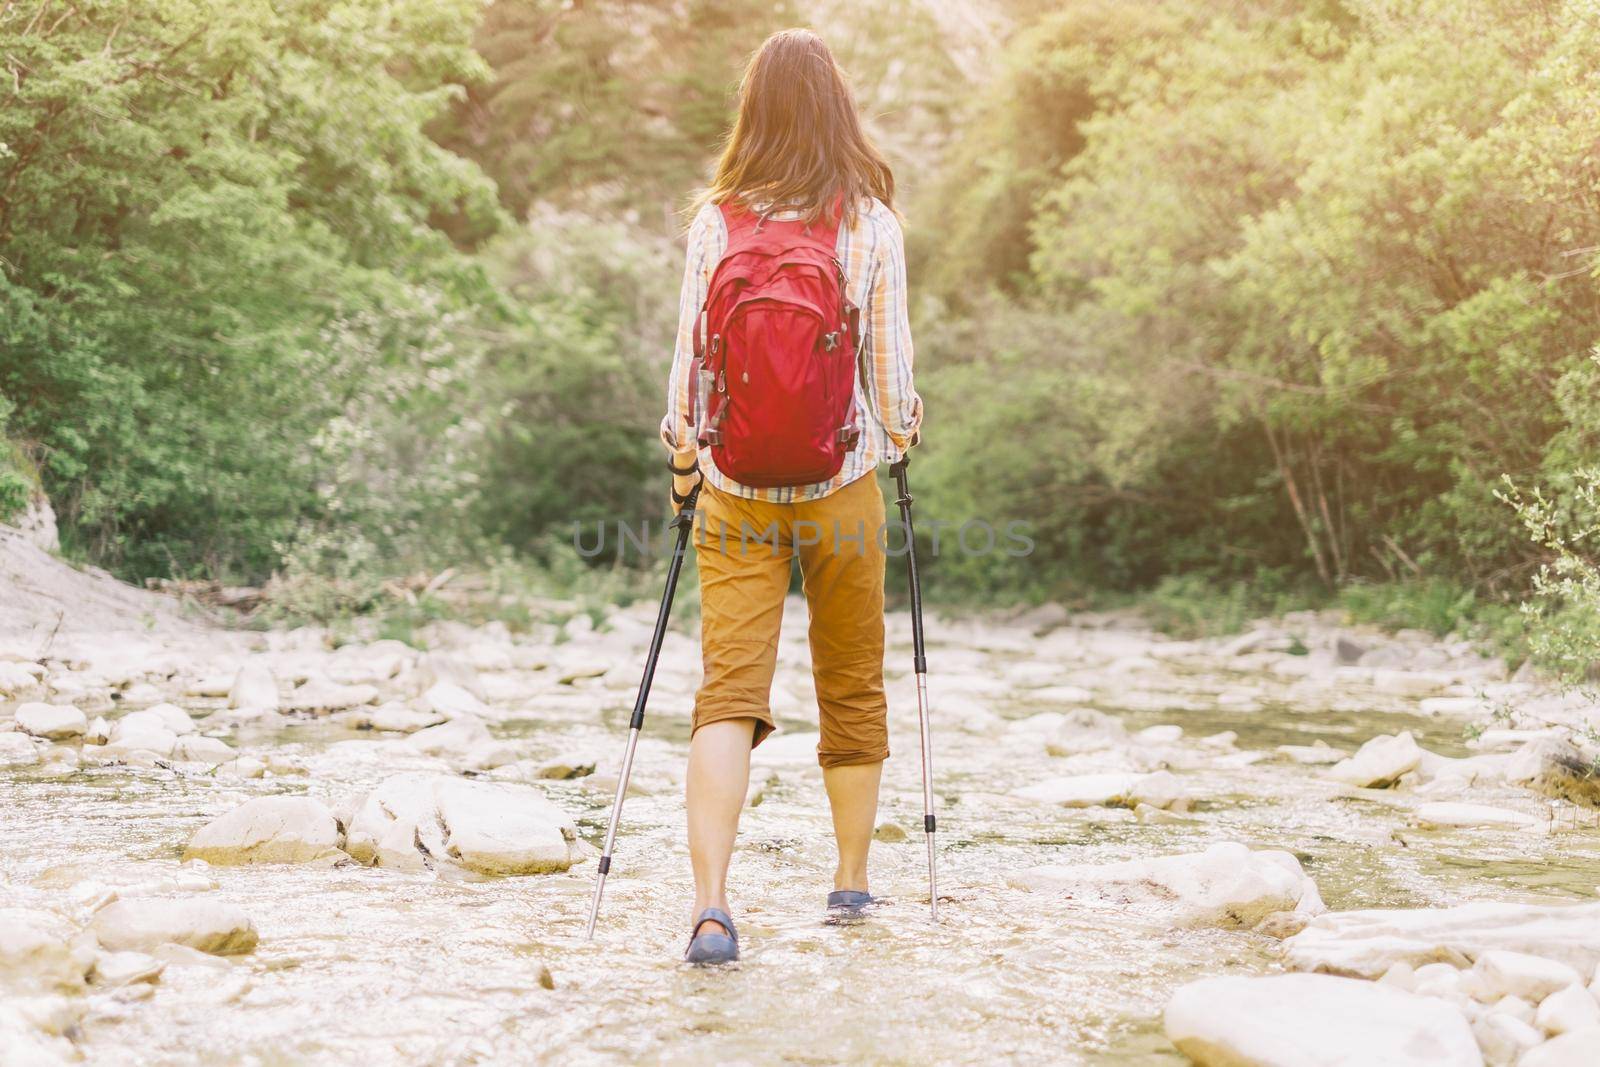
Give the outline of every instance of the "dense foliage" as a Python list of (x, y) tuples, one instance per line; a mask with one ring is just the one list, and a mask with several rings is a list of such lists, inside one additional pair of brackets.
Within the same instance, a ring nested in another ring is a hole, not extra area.
[(1209, 582), (1230, 588), (1231, 615), (1304, 589), (1395, 579), (1444, 624), (1465, 605), (1542, 590), (1542, 616), (1580, 631), (1596, 561), (1586, 526), (1600, 441), (1600, 223), (1600, 25), (1588, 0), (1246, 0), (998, 0), (981, 6), (843, 2), (462, 0), (49, 0), (0, 6), (0, 426), (0, 509), (14, 507), (39, 476), (61, 515), (68, 549), (138, 575), (389, 570), (504, 548), (545, 556), (576, 520), (655, 517), (663, 494), (653, 434), (672, 329), (681, 207), (716, 149), (744, 57), (775, 26), (809, 21), (831, 38), (900, 177), (916, 293), (920, 380), (931, 413), (916, 480), (930, 514), (1029, 521), (1037, 550), (1027, 558), (940, 559), (934, 579), (985, 596), (1156, 587), (1176, 606)]
[[(1540, 554), (1494, 491), (1501, 475), (1561, 491), (1582, 457), (1600, 454), (1600, 377), (1588, 356), (1598, 340), (1595, 143), (1600, 135), (1600, 34), (1587, 3), (1356, 0), (1216, 6), (1150, 0), (1075, 3), (1019, 34), (941, 191), (939, 217), (951, 223), (930, 245), (982, 230), (969, 262), (944, 262), (930, 280), (954, 301), (976, 287), (996, 294), (964, 303), (972, 324), (944, 322), (924, 337), (940, 440), (961, 450), (947, 477), (976, 508), (1028, 511), (1060, 540), (1033, 564), (1067, 577), (1137, 586), (1179, 568), (1218, 576), (1301, 573), (1333, 586), (1358, 578), (1444, 574), (1491, 589), (1520, 590)], [(996, 431), (1020, 412), (1031, 430), (1025, 442)], [(973, 402), (975, 381), (1002, 383)]]

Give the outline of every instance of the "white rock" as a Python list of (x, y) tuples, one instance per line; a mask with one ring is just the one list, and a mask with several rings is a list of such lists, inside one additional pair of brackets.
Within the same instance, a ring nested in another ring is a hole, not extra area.
[(422, 696), (420, 702), (422, 707), (446, 718), (483, 716), (489, 712), (488, 706), (463, 687), (451, 682), (441, 681), (429, 688)]
[(1174, 724), (1163, 724), (1148, 727), (1139, 731), (1133, 738), (1138, 742), (1153, 744), (1171, 744), (1179, 742), (1182, 738), (1184, 731), (1182, 726)]
[(1197, 1064), (1229, 1067), (1483, 1067), (1478, 1045), (1463, 1015), (1447, 1003), (1409, 993), (1392, 986), (1321, 975), (1289, 974), (1260, 977), (1208, 978), (1180, 988), (1169, 1003), (1164, 1016), (1167, 1037)]
[(480, 680), (475, 669), (463, 659), (441, 652), (430, 652), (421, 657), (415, 669), (406, 681), (416, 686), (411, 692), (422, 693), (441, 682), (455, 684), (481, 700), (484, 696)]
[(1467, 803), (1436, 802), (1422, 805), (1412, 814), (1411, 821), (1422, 828), (1472, 828), (1495, 827), (1524, 828), (1536, 825), (1541, 821), (1527, 814), (1493, 806)]
[(233, 955), (252, 951), (258, 942), (258, 934), (248, 915), (235, 905), (202, 897), (119, 899), (98, 911), (90, 925), (102, 946), (113, 951), (149, 951), (165, 943), (172, 942), (217, 955)]
[(448, 856), (468, 869), (487, 874), (522, 874), (566, 870), (575, 859), (576, 829), (570, 817), (535, 792), (506, 792), (515, 787), (453, 779), (437, 782), (434, 792), (437, 810), (446, 832), (445, 845)]
[(1600, 1026), (1600, 1005), (1582, 984), (1573, 984), (1549, 995), (1540, 1004), (1536, 1014), (1535, 1023), (1538, 1027), (1553, 1036), (1579, 1031)]
[(387, 704), (375, 710), (370, 717), (371, 729), (389, 732), (413, 733), (445, 722), (447, 717), (436, 712), (416, 710), (399, 704)]
[(1568, 964), (1521, 952), (1502, 950), (1490, 950), (1479, 955), (1473, 968), (1479, 999), (1496, 1000), (1505, 997), (1517, 997), (1531, 1004), (1539, 1004), (1554, 993), (1581, 982), (1580, 973)]
[(111, 727), (107, 720), (102, 716), (98, 716), (88, 724), (83, 740), (85, 744), (94, 745), (103, 745), (110, 739)]
[(59, 740), (83, 735), (87, 729), (87, 719), (82, 711), (70, 705), (55, 705), (37, 702), (20, 704), (15, 713), (16, 724), (23, 731), (33, 736), (55, 740)]
[(475, 748), (493, 740), (486, 727), (478, 719), (460, 718), (413, 733), (403, 743), (407, 749), (427, 755), (463, 757)]
[(1534, 1023), (1536, 1016), (1536, 1007), (1523, 998), (1511, 995), (1506, 995), (1495, 1001), (1487, 1010), (1487, 1014), (1499, 1014), (1508, 1015), (1530, 1026)]
[(1473, 1033), (1478, 1042), (1486, 1063), (1492, 1067), (1511, 1067), (1527, 1051), (1545, 1041), (1545, 1035), (1533, 1026), (1510, 1014), (1492, 1012), (1482, 1016), (1472, 1024)]
[(238, 671), (227, 691), (228, 708), (261, 711), (277, 711), (281, 705), (277, 680), (269, 667), (264, 663), (256, 661), (247, 661)]
[(130, 732), (143, 732), (147, 730), (166, 730), (175, 735), (182, 735), (194, 732), (196, 728), (190, 716), (182, 709), (169, 703), (162, 703), (143, 710), (130, 712), (115, 722), (113, 730), (113, 739)]
[[(1564, 963), (1582, 973), (1590, 973), (1600, 961), (1600, 903), (1544, 905), (1476, 902), (1448, 908), (1430, 909), (1378, 909), (1332, 913), (1318, 917), (1303, 932), (1285, 942), (1286, 961), (1291, 968), (1376, 978), (1397, 962), (1473, 961), (1496, 949), (1523, 952)], [(1484, 1000), (1508, 993), (1520, 994), (1517, 989), (1502, 988), (1481, 993)], [(1548, 988), (1546, 993), (1568, 983), (1562, 982)]]
[(39, 749), (31, 738), (25, 734), (14, 732), (0, 733), (0, 766), (25, 765), (32, 765), (39, 762)]
[[(138, 722), (131, 728), (125, 727), (123, 720), (114, 725), (112, 739), (96, 751), (107, 756), (127, 756), (132, 753), (147, 752), (159, 757), (170, 757), (178, 740), (177, 735), (156, 721), (146, 720)], [(146, 712), (135, 712), (131, 715), (144, 715)]]
[(1025, 799), (1072, 808), (1112, 805), (1128, 806), (1128, 799), (1134, 787), (1143, 776), (1136, 773), (1107, 773), (1056, 777), (1039, 783), (1014, 790), (1013, 795)]
[(233, 681), (225, 675), (208, 675), (192, 682), (185, 688), (185, 695), (206, 698), (220, 698), (228, 695)]
[(1348, 754), (1342, 750), (1329, 746), (1326, 742), (1319, 740), (1310, 746), (1284, 745), (1276, 747), (1275, 752), (1293, 762), (1309, 766), (1326, 766), (1336, 764), (1347, 758)]
[(173, 756), (178, 760), (219, 764), (232, 760), (238, 755), (237, 751), (219, 739), (197, 735), (190, 735), (178, 739), (173, 751)]
[(90, 981), (98, 986), (114, 988), (132, 984), (158, 981), (167, 964), (157, 957), (141, 952), (124, 951), (120, 952), (102, 952), (97, 955)]
[(1120, 908), (1130, 907), (1175, 926), (1252, 927), (1274, 912), (1294, 912), (1315, 888), (1291, 854), (1253, 852), (1237, 842), (1213, 845), (1204, 852), (1096, 865), (1060, 865), (1025, 869), (1007, 877), (1012, 888), (1063, 895), (1078, 903), (1095, 900)]
[(1351, 757), (1335, 765), (1327, 772), (1330, 777), (1354, 786), (1366, 788), (1383, 788), (1392, 785), (1405, 773), (1416, 769), (1424, 755), (1408, 730), (1396, 736), (1381, 735), (1368, 741)]
[(289, 710), (304, 713), (316, 713), (342, 710), (376, 702), (380, 696), (378, 690), (373, 685), (340, 685), (327, 679), (313, 678), (293, 691), (283, 706)]
[(1066, 756), (1101, 751), (1126, 745), (1131, 741), (1121, 720), (1089, 708), (1079, 708), (1067, 712), (1055, 734), (1046, 744), (1046, 749), (1051, 755)]
[(307, 797), (274, 796), (253, 799), (208, 823), (193, 835), (183, 855), (184, 860), (201, 859), (216, 865), (267, 863), (302, 863), (338, 856), (338, 826), (331, 811), (320, 801)]
[(137, 682), (124, 688), (121, 693), (119, 703), (124, 707), (145, 707), (161, 702), (162, 697), (161, 692), (157, 687), (147, 682)]
[(1416, 978), (1415, 971), (1411, 964), (1403, 961), (1396, 963), (1386, 970), (1377, 981), (1409, 991), (1415, 991)]
[(1517, 1067), (1594, 1067), (1596, 1060), (1596, 1050), (1600, 1048), (1600, 1026), (1563, 1035), (1525, 1053), (1517, 1063)]
[(30, 692), (39, 687), (39, 681), (43, 674), (43, 668), (36, 664), (29, 664), (0, 660), (0, 696), (16, 696)]
[(1092, 691), (1083, 687), (1070, 685), (1057, 685), (1034, 689), (1020, 695), (1029, 700), (1055, 704), (1073, 705), (1087, 703), (1093, 699)]
[(1437, 675), (1401, 670), (1380, 668), (1373, 671), (1372, 684), (1376, 690), (1392, 695), (1404, 697), (1422, 697), (1437, 692), (1446, 683)]
[(526, 874), (565, 870), (575, 861), (576, 830), (570, 818), (533, 789), (505, 783), (473, 781), (447, 776), (410, 774), (388, 779), (370, 794), (350, 824), (346, 850), (360, 862), (414, 870), (447, 862), (484, 874)]
[(1420, 701), (1418, 706), (1421, 713), (1430, 716), (1475, 716), (1488, 714), (1493, 709), (1476, 697), (1441, 696), (1426, 698)]
[(264, 777), (267, 768), (265, 763), (253, 757), (241, 756), (226, 763), (218, 765), (217, 772), (220, 776), (241, 779), (258, 779)]
[(74, 926), (55, 914), (36, 908), (0, 908), (0, 1001), (6, 993), (76, 992), (81, 990), (94, 959), (94, 941), (80, 937)]
[(1462, 972), (1453, 965), (1446, 963), (1426, 964), (1414, 971), (1411, 990), (1421, 995), (1447, 998), (1451, 998), (1462, 992)]

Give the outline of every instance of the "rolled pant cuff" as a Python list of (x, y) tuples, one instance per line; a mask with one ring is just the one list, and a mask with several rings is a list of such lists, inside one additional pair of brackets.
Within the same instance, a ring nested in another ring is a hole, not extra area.
[(843, 752), (819, 752), (818, 759), (820, 764), (824, 769), (841, 766), (872, 764), (882, 762), (890, 756), (890, 749), (886, 746), (878, 750)]
[(708, 709), (696, 708), (693, 715), (691, 730), (691, 735), (701, 727), (710, 723), (748, 718), (756, 721), (752, 743), (752, 748), (761, 744), (777, 728), (769, 710), (764, 709), (726, 705), (718, 708)]

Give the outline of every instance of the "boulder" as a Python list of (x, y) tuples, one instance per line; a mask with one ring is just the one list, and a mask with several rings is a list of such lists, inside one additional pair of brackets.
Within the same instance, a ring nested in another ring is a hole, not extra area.
[(202, 897), (118, 899), (97, 912), (90, 926), (104, 948), (113, 951), (149, 951), (169, 942), (216, 955), (232, 955), (251, 952), (258, 943), (258, 934), (248, 915), (235, 905)]
[[(1558, 991), (1582, 982), (1578, 971), (1564, 963), (1521, 952), (1502, 950), (1491, 950), (1482, 953), (1477, 957), (1472, 970), (1474, 993), (1480, 1000), (1491, 1001), (1513, 998), (1530, 1005), (1536, 1005)], [(1533, 1021), (1531, 1012), (1528, 1021)]]
[(267, 863), (298, 863), (338, 857), (338, 825), (330, 809), (320, 801), (307, 797), (274, 796), (253, 799), (208, 823), (193, 836), (184, 852), (184, 860), (201, 859), (216, 865)]
[(479, 746), (491, 743), (493, 739), (482, 722), (472, 718), (459, 718), (415, 732), (403, 742), (404, 746), (412, 751), (426, 755), (463, 758)]
[(1521, 829), (1538, 825), (1541, 820), (1527, 814), (1493, 806), (1467, 803), (1436, 802), (1421, 805), (1411, 816), (1411, 821), (1421, 828), (1483, 828), (1488, 827)]
[(1240, 928), (1254, 927), (1272, 913), (1300, 911), (1315, 914), (1323, 910), (1320, 896), (1293, 856), (1287, 852), (1253, 851), (1239, 843), (1220, 843), (1202, 852), (1097, 865), (1058, 865), (1025, 869), (1007, 877), (1013, 888), (1053, 894), (1076, 901), (1098, 902), (1120, 909), (1132, 909), (1176, 927), (1218, 926)]
[(1524, 1053), (1545, 1041), (1545, 1035), (1530, 1024), (1505, 1014), (1490, 1013), (1481, 1016), (1471, 1024), (1473, 1032), (1488, 1067), (1513, 1067)]
[(55, 914), (35, 908), (0, 908), (0, 993), (33, 994), (44, 992), (80, 992), (94, 960), (94, 941), (81, 937), (73, 925)]
[(0, 733), (0, 767), (9, 766), (30, 766), (39, 763), (39, 749), (33, 740), (25, 734), (14, 732)]
[(179, 760), (215, 764), (225, 763), (237, 757), (238, 752), (220, 739), (197, 735), (179, 737), (173, 751), (173, 757)]
[(1354, 755), (1334, 765), (1327, 773), (1331, 778), (1353, 786), (1365, 788), (1386, 788), (1395, 784), (1402, 775), (1417, 768), (1424, 755), (1408, 730), (1398, 735), (1380, 735), (1363, 744)]
[(20, 730), (33, 736), (53, 740), (62, 740), (83, 735), (87, 729), (87, 719), (82, 711), (70, 705), (57, 705), (35, 702), (21, 704), (15, 711), (15, 722)]
[(1164, 1020), (1167, 1037), (1195, 1063), (1207, 1067), (1482, 1067), (1482, 1056), (1467, 1021), (1457, 1009), (1440, 1000), (1421, 996), (1391, 986), (1323, 975), (1289, 974), (1260, 977), (1224, 977), (1203, 979), (1180, 988), (1166, 1007)]
[(369, 795), (349, 825), (347, 851), (359, 861), (380, 866), (416, 869), (447, 864), (490, 875), (532, 874), (565, 870), (578, 858), (576, 830), (571, 818), (533, 789), (508, 783), (475, 781), (441, 775), (407, 774), (388, 779)]
[(143, 710), (129, 713), (119, 720), (119, 726), (126, 726), (130, 723), (159, 725), (179, 736), (195, 732), (196, 727), (188, 712), (176, 705), (169, 703), (160, 703)]
[(140, 983), (152, 983), (157, 982), (168, 963), (156, 957), (142, 952), (123, 951), (119, 952), (101, 952), (97, 954), (90, 979), (94, 985), (111, 988)]
[(1506, 768), (1506, 779), (1509, 784), (1521, 786), (1543, 795), (1590, 807), (1600, 807), (1600, 754), (1566, 739), (1548, 739), (1526, 745), (1512, 757)]
[(1292, 969), (1376, 978), (1398, 961), (1419, 964), (1441, 961), (1463, 966), (1493, 950), (1511, 950), (1561, 962), (1583, 974), (1591, 974), (1600, 960), (1600, 902), (1572, 904), (1535, 904), (1476, 902), (1445, 908), (1359, 910), (1327, 914), (1314, 919), (1306, 930), (1285, 942), (1286, 961)]
[(125, 757), (135, 752), (149, 752), (158, 757), (170, 757), (177, 743), (177, 734), (167, 727), (159, 716), (154, 716), (148, 711), (138, 711), (125, 716), (114, 724), (110, 740), (98, 750), (104, 755)]
[(437, 712), (417, 710), (398, 704), (386, 704), (373, 711), (369, 719), (370, 727), (375, 730), (389, 732), (412, 733), (444, 723), (448, 717)]
[(1537, 1011), (1534, 1025), (1553, 1036), (1590, 1029), (1600, 1028), (1600, 1005), (1582, 984), (1573, 984), (1551, 994), (1544, 999)]
[(277, 711), (281, 705), (277, 680), (268, 666), (262, 662), (247, 661), (237, 672), (227, 692), (228, 708), (252, 711)]
[(1186, 806), (1186, 799), (1178, 779), (1166, 770), (1148, 774), (1130, 773), (1095, 774), (1059, 777), (1014, 791), (1014, 795), (1026, 799), (1073, 808), (1105, 806), (1131, 808), (1144, 804), (1160, 809), (1180, 809)]
[(353, 685), (341, 685), (326, 679), (312, 678), (291, 693), (284, 705), (286, 710), (307, 714), (315, 714), (342, 710), (376, 702), (380, 696), (377, 688), (369, 684)]
[(1290, 745), (1280, 745), (1274, 750), (1276, 754), (1294, 763), (1309, 766), (1330, 766), (1339, 763), (1347, 758), (1349, 754), (1341, 750), (1330, 746), (1320, 739), (1310, 746)]
[(446, 719), (483, 716), (489, 712), (488, 707), (468, 690), (454, 682), (442, 681), (434, 684), (422, 696), (420, 702), (422, 707)]
[(1100, 751), (1128, 745), (1131, 741), (1121, 720), (1089, 708), (1077, 708), (1066, 712), (1054, 736), (1047, 741), (1046, 749), (1051, 755), (1067, 756)]
[(111, 726), (103, 716), (98, 716), (89, 723), (83, 738), (84, 743), (90, 745), (103, 745), (109, 741), (111, 734)]
[(1596, 1050), (1600, 1048), (1600, 1026), (1565, 1034), (1528, 1051), (1517, 1063), (1517, 1067), (1594, 1067), (1596, 1059)]

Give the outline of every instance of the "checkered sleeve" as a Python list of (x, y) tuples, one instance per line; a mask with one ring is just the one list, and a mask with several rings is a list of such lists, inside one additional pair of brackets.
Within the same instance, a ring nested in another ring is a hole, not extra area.
[(886, 460), (897, 461), (919, 428), (922, 418), (922, 403), (913, 385), (913, 347), (909, 321), (904, 243), (902, 229), (892, 211), (884, 210), (880, 217), (881, 231), (866, 312), (868, 324), (866, 383), (870, 409), (883, 428), (892, 446)]
[(688, 231), (686, 257), (679, 302), (679, 319), (673, 359), (667, 389), (667, 411), (660, 425), (660, 438), (669, 452), (677, 452), (691, 446), (693, 431), (689, 421), (693, 350), (693, 333), (700, 310), (705, 300), (714, 261), (710, 244), (711, 219), (716, 216), (716, 208), (708, 205), (697, 214)]

